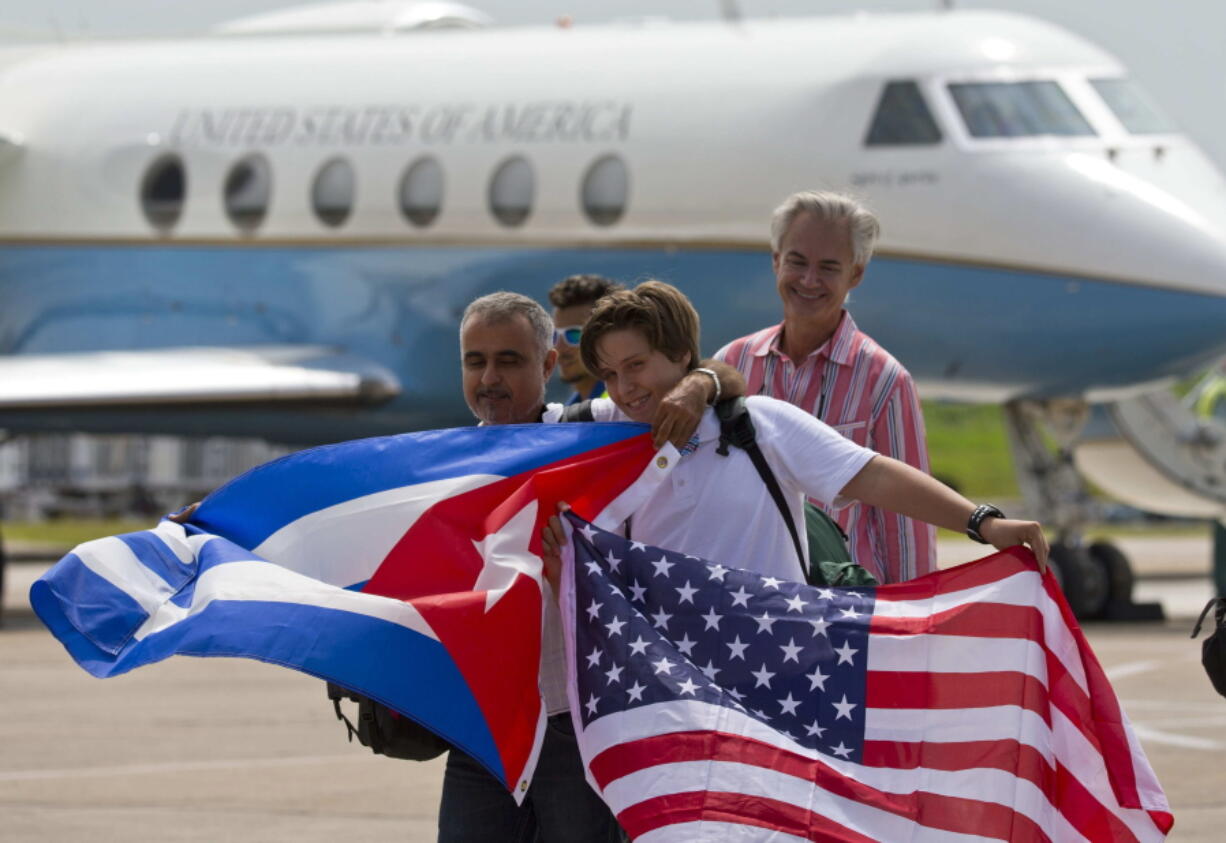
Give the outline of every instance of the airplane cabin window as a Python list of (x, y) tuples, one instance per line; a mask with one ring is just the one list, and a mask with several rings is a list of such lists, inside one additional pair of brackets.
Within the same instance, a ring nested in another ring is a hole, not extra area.
[(1128, 79), (1120, 78), (1102, 78), (1088, 80), (1128, 132), (1136, 135), (1171, 133), (1178, 130), (1173, 124), (1148, 98), (1143, 91)]
[(312, 206), (319, 220), (330, 227), (339, 227), (347, 220), (353, 208), (356, 190), (356, 178), (352, 165), (344, 158), (333, 158), (320, 167), (313, 182), (311, 196)]
[(399, 186), (399, 202), (402, 213), (414, 226), (423, 227), (430, 225), (439, 214), (442, 206), (444, 187), (444, 177), (442, 167), (434, 157), (428, 156), (417, 159), (406, 171)]
[(913, 81), (894, 81), (886, 84), (881, 96), (866, 139), (866, 145), (916, 145), (941, 143), (942, 138), (941, 132), (926, 103), (917, 83)]
[(241, 159), (232, 166), (226, 178), (223, 191), (223, 197), (226, 214), (239, 229), (245, 232), (252, 232), (263, 222), (269, 207), (272, 189), (272, 175), (269, 163), (262, 155), (254, 154)]
[(140, 199), (143, 212), (150, 224), (162, 231), (172, 228), (180, 218), (185, 200), (186, 190), (186, 172), (182, 161), (177, 155), (169, 154), (157, 158), (147, 169), (140, 188)]
[(605, 226), (613, 225), (621, 218), (627, 205), (629, 186), (629, 177), (627, 168), (623, 160), (618, 156), (610, 154), (597, 159), (588, 169), (584, 176), (581, 192), (581, 201), (584, 212), (590, 221), (596, 225)]
[(1095, 132), (1056, 81), (1027, 81), (1023, 82), (957, 83), (947, 86), (970, 133), (975, 138), (1021, 137), (1050, 135), (1063, 136), (1092, 136)]
[(489, 184), (488, 199), (491, 213), (503, 226), (514, 227), (523, 224), (531, 214), (535, 193), (535, 179), (531, 164), (523, 156), (514, 156), (503, 161), (496, 169)]

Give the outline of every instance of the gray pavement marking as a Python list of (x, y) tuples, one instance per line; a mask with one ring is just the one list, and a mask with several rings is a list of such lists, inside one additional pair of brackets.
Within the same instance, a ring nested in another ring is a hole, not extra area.
[(1148, 672), (1163, 667), (1163, 663), (1158, 661), (1148, 660), (1121, 664), (1105, 670), (1107, 677), (1114, 681), (1126, 677)]
[(243, 770), (263, 768), (292, 767), (307, 764), (331, 764), (341, 761), (351, 762), (359, 760), (366, 764), (367, 759), (363, 756), (348, 753), (343, 755), (330, 755), (202, 761), (123, 765), (114, 766), (12, 771), (0, 771), (0, 782), (8, 782), (100, 776), (110, 778), (129, 775), (142, 775), (181, 772), (196, 772), (214, 770)]
[(1141, 723), (1133, 722), (1133, 729), (1138, 738), (1150, 742), (1161, 743), (1175, 747), (1208, 751), (1217, 751), (1226, 748), (1226, 743), (1210, 739), (1178, 734), (1155, 729)]

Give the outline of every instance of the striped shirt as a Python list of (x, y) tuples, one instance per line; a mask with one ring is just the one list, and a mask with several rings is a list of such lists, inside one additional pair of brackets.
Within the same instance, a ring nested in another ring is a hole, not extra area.
[[(928, 458), (922, 412), (911, 376), (892, 356), (857, 328), (850, 314), (845, 311), (832, 337), (796, 365), (780, 346), (783, 323), (735, 340), (718, 351), (714, 357), (738, 369), (746, 377), (746, 394), (762, 394), (785, 400), (817, 417), (854, 442), (928, 472)], [(848, 534), (851, 557), (883, 583), (897, 582), (926, 574), (935, 569), (935, 528), (884, 510), (856, 503), (838, 510), (823, 501), (816, 501)]]

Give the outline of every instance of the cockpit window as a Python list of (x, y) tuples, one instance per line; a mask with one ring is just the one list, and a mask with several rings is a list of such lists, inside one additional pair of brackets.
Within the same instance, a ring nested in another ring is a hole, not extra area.
[(1067, 136), (1090, 136), (1096, 133), (1055, 81), (1027, 81), (1022, 82), (956, 83), (948, 86), (970, 134), (977, 138), (1023, 137), (1048, 135)]
[(893, 145), (936, 144), (942, 140), (941, 133), (915, 81), (894, 81), (886, 84), (882, 92), (866, 141), (867, 145)]
[(1120, 78), (1102, 78), (1088, 80), (1130, 134), (1151, 134), (1170, 133), (1177, 130), (1166, 116), (1154, 106), (1141, 90), (1128, 79)]

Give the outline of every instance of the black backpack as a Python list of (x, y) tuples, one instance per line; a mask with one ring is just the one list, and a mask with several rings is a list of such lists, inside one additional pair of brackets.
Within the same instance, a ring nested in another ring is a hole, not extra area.
[[(446, 741), (408, 717), (403, 716), (384, 705), (334, 683), (327, 682), (327, 696), (333, 703), (337, 718), (345, 722), (349, 741), (356, 737), (361, 744), (370, 748), (373, 753), (406, 760), (425, 761), (437, 757), (450, 748)], [(344, 715), (340, 703), (343, 698), (358, 703), (358, 713), (356, 726)]]
[[(807, 501), (804, 506), (806, 535), (810, 564), (806, 565), (798, 531), (780, 485), (756, 441), (756, 431), (743, 396), (720, 401), (715, 408), (721, 431), (717, 454), (727, 457), (730, 444), (746, 451), (770, 493), (789, 530), (800, 565), (810, 586), (873, 586), (879, 584), (872, 574), (852, 561), (847, 545), (847, 537), (838, 524), (823, 511)], [(589, 422), (594, 420), (590, 400), (565, 406), (561, 418), (562, 422)]]
[(1202, 642), (1202, 664), (1215, 690), (1226, 698), (1226, 598), (1216, 597), (1208, 602), (1201, 614), (1190, 637), (1196, 638), (1210, 610), (1214, 611), (1215, 630)]

